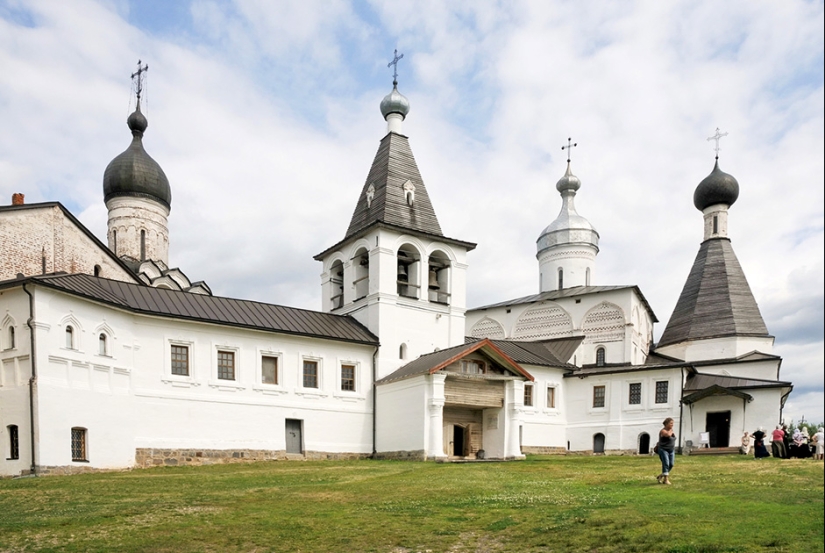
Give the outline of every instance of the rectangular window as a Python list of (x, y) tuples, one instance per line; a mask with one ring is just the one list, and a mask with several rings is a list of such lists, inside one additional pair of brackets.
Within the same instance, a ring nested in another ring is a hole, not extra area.
[(341, 390), (346, 391), (355, 391), (355, 371), (356, 367), (353, 365), (345, 365), (347, 364), (341, 366)]
[(556, 407), (556, 387), (547, 387), (547, 407), (553, 409)]
[(468, 374), (485, 374), (485, 365), (483, 361), (475, 360), (462, 360), (461, 365), (461, 372)]
[(278, 385), (278, 358), (270, 356), (262, 356), (261, 383), (267, 384)]
[(655, 403), (659, 404), (663, 404), (668, 403), (668, 381), (656, 381)]
[(524, 390), (524, 406), (533, 406), (533, 386), (525, 383)]
[(227, 380), (235, 380), (235, 352), (218, 351), (218, 379)]
[(304, 360), (303, 365), (303, 387), (308, 388), (318, 388), (318, 362), (314, 361)]
[(80, 428), (71, 428), (71, 441), (72, 461), (87, 461), (86, 444), (86, 429)]
[(593, 408), (605, 408), (605, 385), (599, 386), (594, 386), (593, 391)]
[(641, 405), (641, 383), (631, 383), (629, 386), (629, 405)]
[(188, 346), (172, 345), (171, 348), (171, 373), (174, 375), (189, 376), (189, 350)]
[(19, 459), (19, 436), (18, 427), (15, 425), (11, 425), (6, 428), (8, 428), (10, 444), (10, 449), (9, 460), (14, 460)]

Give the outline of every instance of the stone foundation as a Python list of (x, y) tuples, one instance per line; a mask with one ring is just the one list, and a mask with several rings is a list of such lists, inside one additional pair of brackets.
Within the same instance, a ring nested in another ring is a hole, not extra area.
[(66, 466), (38, 466), (36, 470), (36, 476), (60, 476), (91, 473), (112, 472), (118, 472), (131, 469), (131, 467), (127, 468), (96, 468), (85, 465), (70, 465)]
[(284, 450), (260, 450), (246, 449), (232, 450), (198, 449), (144, 448), (138, 448), (135, 452), (135, 467), (144, 468), (163, 466), (190, 466), (282, 460), (354, 460), (370, 458), (370, 454), (342, 452), (338, 453), (308, 451), (303, 454), (289, 454)]
[(371, 458), (378, 460), (394, 460), (417, 461), (422, 461), (427, 460), (427, 458), (424, 450), (413, 450), (411, 451), (399, 451), (375, 453)]
[(524, 446), (521, 448), (523, 454), (550, 455), (561, 455), (569, 453), (564, 447), (560, 447), (528, 446)]

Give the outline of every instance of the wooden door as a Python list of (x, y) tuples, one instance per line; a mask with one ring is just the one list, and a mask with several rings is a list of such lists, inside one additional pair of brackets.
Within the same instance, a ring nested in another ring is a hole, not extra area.
[(291, 454), (303, 454), (302, 424), (302, 420), (286, 419), (285, 427), (286, 433), (286, 453)]

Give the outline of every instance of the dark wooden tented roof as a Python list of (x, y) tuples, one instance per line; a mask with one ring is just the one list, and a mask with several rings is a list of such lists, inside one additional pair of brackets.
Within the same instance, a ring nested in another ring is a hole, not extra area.
[(291, 334), (374, 345), (378, 345), (378, 339), (365, 327), (351, 317), (238, 299), (204, 295), (131, 284), (82, 274), (69, 274), (27, 279), (52, 288), (138, 313)]
[(693, 340), (729, 336), (769, 336), (768, 331), (729, 239), (720, 238), (707, 240), (702, 243), (673, 313), (662, 335), (657, 347)]

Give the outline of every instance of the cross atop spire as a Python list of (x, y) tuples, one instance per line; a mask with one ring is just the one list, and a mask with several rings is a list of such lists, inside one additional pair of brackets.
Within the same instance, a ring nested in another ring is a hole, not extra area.
[(717, 126), (714, 136), (707, 138), (707, 141), (715, 140), (715, 147), (714, 149), (716, 154), (716, 158), (718, 161), (720, 148), (719, 143), (721, 138), (728, 135), (728, 132), (721, 133), (719, 128)]
[(388, 63), (387, 67), (393, 66), (393, 85), (397, 85), (397, 67), (398, 61), (404, 57), (403, 53), (399, 56), (396, 48), (394, 51), (394, 57), (392, 61)]
[(570, 157), (570, 151), (572, 148), (577, 146), (577, 143), (572, 143), (572, 140), (569, 136), (568, 141), (568, 145), (566, 146), (562, 146), (561, 149), (563, 150), (567, 150), (567, 161), (569, 164), (571, 160)]
[(143, 73), (148, 72), (148, 64), (141, 65), (141, 60), (138, 60), (137, 65), (137, 71), (131, 74), (132, 79), (134, 84), (138, 104), (139, 104), (141, 96), (143, 89)]

